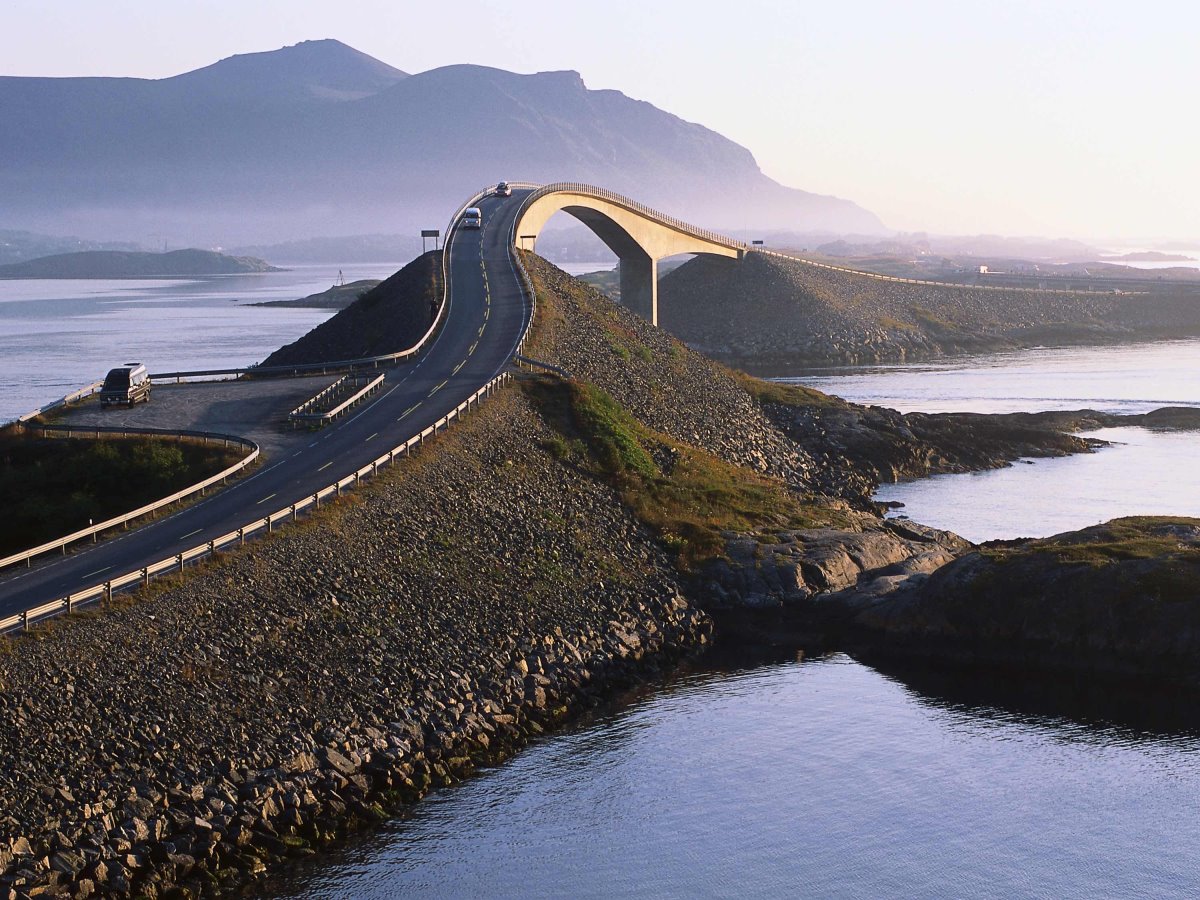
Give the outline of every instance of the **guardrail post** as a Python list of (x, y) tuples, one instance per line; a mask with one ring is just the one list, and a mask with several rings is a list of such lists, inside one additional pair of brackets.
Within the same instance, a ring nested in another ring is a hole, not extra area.
[(73, 595), (68, 595), (66, 599), (66, 611), (68, 615), (74, 614), (74, 609), (75, 601)]
[(239, 528), (237, 532), (239, 541), (239, 546), (244, 546), (245, 542), (245, 533), (244, 528)]
[(297, 509), (296, 504), (291, 504), (290, 509), (292, 522), (295, 522), (297, 518)]
[(178, 564), (178, 570), (181, 575), (184, 571), (184, 558), (182, 553), (176, 555), (176, 560)]
[(103, 602), (106, 604), (110, 604), (112, 599), (112, 592), (113, 590), (111, 581), (107, 581), (104, 585)]
[(265, 520), (268, 530), (268, 534), (273, 534), (273, 521), (271, 516), (266, 516), (264, 522)]
[(21, 627), (23, 631), (29, 631), (29, 614), (27, 610), (21, 614)]
[(215, 555), (216, 549), (215, 540), (210, 540), (208, 543), (208, 552), (210, 557)]
[(315, 510), (320, 511), (320, 496), (319, 492), (313, 494), (314, 504)]
[(141, 570), (142, 586), (143, 588), (148, 587), (149, 583), (149, 572), (147, 567), (143, 567)]

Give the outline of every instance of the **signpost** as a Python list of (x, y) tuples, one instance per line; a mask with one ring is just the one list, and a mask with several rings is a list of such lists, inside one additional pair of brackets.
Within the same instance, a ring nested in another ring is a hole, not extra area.
[(421, 231), (422, 242), (423, 246), (423, 253), (427, 251), (427, 240), (431, 238), (433, 239), (435, 244), (434, 248), (436, 251), (439, 247), (438, 240), (440, 236), (440, 230), (436, 229), (426, 229)]

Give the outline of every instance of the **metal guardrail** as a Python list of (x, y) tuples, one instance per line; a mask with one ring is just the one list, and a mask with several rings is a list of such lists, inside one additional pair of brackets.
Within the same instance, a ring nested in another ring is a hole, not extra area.
[(67, 395), (60, 399), (20, 416), (15, 420), (15, 424), (23, 424), (29, 420), (58, 408), (63, 407), (87, 398), (99, 392), (103, 386), (103, 382), (97, 381)]
[[(385, 379), (385, 375), (381, 374), (373, 377), (365, 376), (345, 375), (289, 413), (288, 420), (295, 424), (306, 422), (311, 424), (324, 425), (341, 415), (354, 405), (378, 389)], [(335, 395), (345, 388), (349, 382), (360, 389), (331, 409), (323, 412), (310, 412), (324, 400)]]
[(970, 284), (912, 279), (855, 269), (819, 262), (796, 255), (750, 247), (750, 251), (836, 272), (865, 277), (887, 282), (947, 288), (963, 288), (975, 290), (1021, 292), (1026, 293), (1033, 292), (1054, 294), (1112, 296), (1110, 291), (1084, 290), (1073, 290), (1054, 288), (1042, 288), (1011, 286)]
[(340, 496), (343, 490), (356, 486), (364, 479), (377, 474), (380, 468), (408, 455), (450, 424), (475, 407), (513, 377), (506, 372), (498, 375), (439, 420), (416, 435), (354, 472), (299, 501), (211, 540), (138, 569), (0, 620), (0, 634), (29, 628), (34, 623), (112, 598), (115, 593), (127, 588), (147, 586), (153, 577), (184, 571), (186, 566), (229, 547), (244, 545), (246, 538), (261, 532), (272, 533), (276, 524), (297, 519), (298, 514), (311, 508), (319, 509), (322, 500)]
[(187, 498), (231, 477), (253, 463), (261, 455), (258, 443), (242, 437), (196, 431), (123, 428), (119, 427), (50, 425), (22, 423), (20, 427), (26, 430), (40, 432), (44, 437), (59, 432), (66, 437), (92, 435), (96, 438), (106, 435), (123, 438), (140, 437), (174, 438), (180, 440), (202, 441), (206, 444), (221, 442), (227, 447), (234, 443), (249, 452), (241, 460), (218, 473), (164, 498), (37, 546), (0, 559), (0, 570), (21, 562), (31, 565), (33, 558), (55, 550), (65, 552), (68, 545), (119, 526), (124, 528), (132, 521), (170, 504)]

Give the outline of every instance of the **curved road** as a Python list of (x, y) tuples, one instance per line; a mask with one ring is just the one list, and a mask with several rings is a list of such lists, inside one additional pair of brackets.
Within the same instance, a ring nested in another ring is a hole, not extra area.
[(439, 420), (506, 367), (524, 332), (529, 310), (510, 256), (509, 241), (513, 219), (528, 190), (514, 190), (511, 197), (489, 197), (479, 202), (485, 226), (480, 230), (455, 229), (449, 243), (449, 288), (444, 326), (418, 360), (387, 371), (382, 392), (352, 415), (314, 434), (311, 443), (286, 457), (270, 460), (256, 473), (194, 505), (129, 532), (56, 559), (48, 556), (29, 569), (16, 567), (0, 573), (0, 616), (8, 616), (109, 580), (213, 539), (298, 501), (367, 464)]

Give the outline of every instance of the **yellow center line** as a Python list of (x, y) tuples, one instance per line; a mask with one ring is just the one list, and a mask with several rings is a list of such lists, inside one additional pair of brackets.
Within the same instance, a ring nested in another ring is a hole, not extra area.
[(428, 396), (432, 397), (434, 394), (448, 383), (448, 378), (435, 387), (431, 390)]

